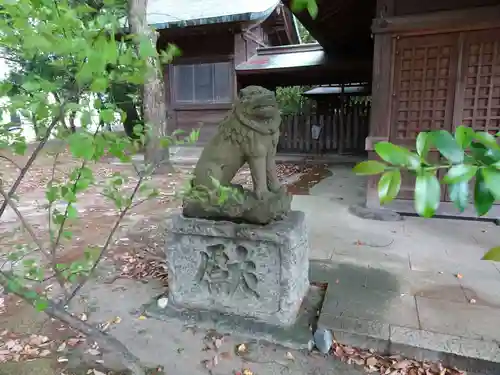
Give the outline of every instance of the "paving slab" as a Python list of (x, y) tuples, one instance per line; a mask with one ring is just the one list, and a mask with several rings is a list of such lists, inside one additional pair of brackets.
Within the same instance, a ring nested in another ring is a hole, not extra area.
[(390, 323), (418, 329), (419, 323), (415, 300), (414, 296), (398, 293), (398, 292), (355, 287), (344, 284), (329, 284), (322, 311), (321, 316), (324, 320), (344, 317), (357, 318), (370, 321), (385, 323)]
[[(215, 332), (175, 317), (165, 317), (161, 320), (149, 318), (140, 318), (142, 311), (139, 306), (146, 304), (163, 292), (165, 288), (153, 281), (147, 284), (131, 280), (117, 279), (111, 285), (92, 280), (84, 287), (82, 294), (86, 302), (75, 299), (71, 307), (75, 313), (86, 311), (88, 304), (96, 307), (88, 315), (89, 323), (94, 325), (120, 317), (122, 321), (109, 327), (109, 334), (123, 342), (133, 354), (140, 358), (145, 365), (151, 366), (162, 365), (167, 374), (186, 375), (205, 375), (209, 373), (203, 361), (211, 361), (218, 353), (207, 349), (205, 337)], [(225, 375), (246, 369), (260, 375), (274, 375), (278, 374), (297, 375), (362, 375), (366, 373), (352, 365), (333, 360), (333, 357), (300, 351), (264, 342), (257, 335), (253, 338), (245, 337), (230, 331), (231, 335), (224, 335), (219, 351), (219, 363), (209, 372), (214, 375)], [(104, 352), (100, 358), (109, 366), (117, 370), (122, 369), (112, 353)], [(236, 355), (234, 349), (243, 343), (248, 347), (247, 355)], [(71, 367), (78, 365), (79, 358), (70, 359)], [(291, 354), (295, 360), (289, 360)]]
[(297, 316), (297, 320), (290, 326), (285, 327), (272, 324), (249, 317), (243, 317), (227, 313), (198, 309), (190, 309), (178, 308), (170, 304), (165, 308), (159, 308), (156, 299), (144, 306), (145, 315), (163, 321), (168, 321), (176, 318), (181, 324), (191, 325), (208, 330), (213, 329), (221, 333), (226, 333), (237, 334), (250, 340), (256, 338), (272, 343), (299, 350), (308, 350), (309, 342), (312, 338), (312, 327), (315, 326), (317, 318), (317, 311), (320, 310), (323, 302), (323, 292), (320, 288), (312, 286), (306, 295)]
[(484, 279), (472, 277), (467, 278), (463, 278), (459, 280), (461, 286), (468, 301), (472, 301), (476, 304), (500, 309), (500, 289), (498, 285), (498, 281), (496, 278), (492, 279)]
[[(500, 308), (470, 303), (459, 279), (449, 272), (416, 271), (409, 269), (404, 271), (391, 268), (373, 268), (369, 266), (356, 266), (337, 257), (336, 261), (323, 264), (323, 277), (328, 284), (325, 299), (317, 327), (331, 329), (335, 338), (343, 343), (364, 348), (370, 348), (390, 354), (401, 354), (417, 359), (439, 360), (450, 366), (454, 366), (487, 375), (500, 374)], [(496, 279), (490, 280), (490, 287), (500, 288), (500, 281), (494, 284)], [(337, 278), (339, 274), (338, 270), (342, 270), (342, 280)], [(330, 268), (331, 277), (327, 276)], [(364, 285), (358, 280), (365, 280)]]
[(494, 308), (467, 303), (466, 304), (420, 297), (416, 297), (418, 311), (422, 329), (430, 331), (481, 340), (500, 340), (500, 310)]

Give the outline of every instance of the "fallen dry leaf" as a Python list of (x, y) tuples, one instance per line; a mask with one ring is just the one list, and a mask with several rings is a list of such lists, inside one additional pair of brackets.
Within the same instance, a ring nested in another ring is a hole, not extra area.
[(214, 340), (214, 345), (216, 349), (219, 349), (222, 345), (223, 342), (222, 339), (218, 338)]
[(69, 338), (71, 339), (67, 340), (67, 345), (71, 347), (74, 347), (86, 340), (79, 338)]
[(232, 358), (232, 356), (230, 352), (223, 352), (219, 354), (220, 358), (223, 359), (227, 360)]
[(334, 342), (331, 353), (340, 360), (349, 364), (365, 365), (365, 370), (369, 373), (377, 373), (383, 375), (465, 375), (465, 373), (453, 368), (446, 368), (440, 362), (418, 361), (404, 358), (399, 355), (385, 356), (377, 354), (372, 349), (366, 350), (352, 347)]
[(412, 365), (412, 361), (407, 360), (403, 360), (397, 363), (393, 366), (396, 369), (405, 369)]
[(86, 352), (90, 354), (90, 355), (97, 356), (101, 354), (101, 352), (100, 351), (96, 349), (91, 348), (86, 351)]
[(377, 358), (376, 358), (372, 356), (373, 357), (369, 357), (366, 361), (367, 362), (365, 362), (367, 366), (372, 367), (377, 365), (378, 363), (378, 362)]
[(245, 375), (253, 375), (253, 372), (251, 370), (247, 369), (243, 369), (243, 370), (242, 374)]

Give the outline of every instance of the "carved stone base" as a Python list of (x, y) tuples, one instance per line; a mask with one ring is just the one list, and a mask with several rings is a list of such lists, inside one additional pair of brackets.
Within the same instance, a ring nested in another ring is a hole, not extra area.
[(284, 217), (291, 209), (292, 195), (288, 193), (285, 188), (275, 193), (269, 193), (265, 199), (257, 199), (252, 191), (245, 189), (240, 185), (231, 185), (240, 192), (242, 202), (228, 201), (222, 205), (217, 201), (211, 202), (208, 196), (201, 199), (184, 199), (183, 204), (183, 215), (186, 217), (197, 218), (201, 218), (209, 220), (226, 220), (234, 222), (264, 225)]
[(169, 274), (169, 301), (179, 307), (190, 309), (209, 310), (252, 318), (271, 324), (285, 326), (293, 324), (303, 299), (309, 287), (308, 273), (309, 265), (309, 249), (304, 212), (292, 211), (284, 219), (264, 226), (191, 218), (180, 215), (173, 218), (166, 251)]

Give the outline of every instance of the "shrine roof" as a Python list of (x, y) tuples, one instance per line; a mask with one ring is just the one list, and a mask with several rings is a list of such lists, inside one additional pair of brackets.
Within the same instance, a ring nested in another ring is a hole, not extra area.
[(147, 15), (148, 24), (158, 29), (215, 24), (234, 22), (257, 21), (266, 19), (274, 10), (280, 2), (279, 0), (201, 0), (151, 0), (148, 2)]

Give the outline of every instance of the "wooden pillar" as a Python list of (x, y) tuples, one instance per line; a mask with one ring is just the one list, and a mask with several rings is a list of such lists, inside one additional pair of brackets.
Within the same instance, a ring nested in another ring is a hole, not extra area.
[[(374, 52), (372, 84), (372, 96), (369, 129), (369, 134), (365, 142), (365, 150), (367, 151), (369, 159), (376, 159), (377, 155), (374, 151), (374, 145), (380, 141), (388, 141), (390, 136), (391, 124), (391, 115), (390, 111), (392, 90), (391, 89), (391, 79), (393, 67), (392, 60), (393, 39), (390, 34), (374, 34)], [(380, 208), (379, 200), (377, 190), (378, 177), (368, 177), (366, 196), (366, 206), (372, 208)]]

